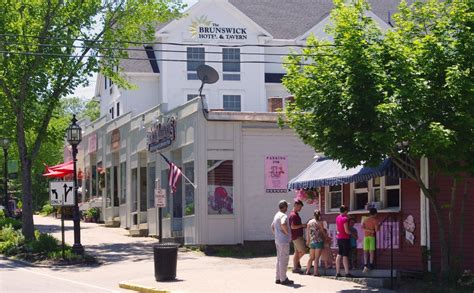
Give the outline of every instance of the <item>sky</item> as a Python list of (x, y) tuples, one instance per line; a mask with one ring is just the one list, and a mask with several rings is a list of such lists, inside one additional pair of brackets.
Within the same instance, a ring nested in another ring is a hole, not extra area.
[[(85, 87), (80, 87), (75, 90), (72, 96), (78, 97), (85, 100), (89, 100), (90, 99), (94, 96), (96, 83), (96, 79), (97, 75), (95, 73), (89, 80), (89, 86)], [(183, 0), (183, 2), (187, 4), (188, 8), (197, 2), (199, 1), (197, 0)]]

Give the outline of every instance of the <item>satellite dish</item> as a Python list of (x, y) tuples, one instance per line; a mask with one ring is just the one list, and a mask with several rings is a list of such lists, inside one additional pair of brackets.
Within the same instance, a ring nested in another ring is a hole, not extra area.
[(206, 65), (202, 65), (198, 66), (196, 71), (197, 73), (198, 78), (202, 81), (203, 84), (207, 83), (208, 84), (212, 84), (218, 81), (219, 77), (219, 76), (216, 70), (210, 66)]

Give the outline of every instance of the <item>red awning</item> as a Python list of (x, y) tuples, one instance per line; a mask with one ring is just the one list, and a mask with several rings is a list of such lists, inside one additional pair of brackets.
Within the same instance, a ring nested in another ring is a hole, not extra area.
[(73, 161), (69, 161), (69, 162), (64, 163), (53, 166), (50, 167), (45, 164), (44, 164), (46, 168), (45, 172), (42, 176), (53, 178), (61, 178), (68, 175), (72, 174), (74, 170)]

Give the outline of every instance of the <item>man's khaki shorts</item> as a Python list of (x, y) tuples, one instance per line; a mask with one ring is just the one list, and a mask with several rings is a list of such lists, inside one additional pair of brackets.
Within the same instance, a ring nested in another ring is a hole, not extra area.
[(300, 252), (306, 252), (307, 250), (306, 246), (305, 245), (303, 237), (299, 236), (296, 240), (293, 240), (294, 249)]

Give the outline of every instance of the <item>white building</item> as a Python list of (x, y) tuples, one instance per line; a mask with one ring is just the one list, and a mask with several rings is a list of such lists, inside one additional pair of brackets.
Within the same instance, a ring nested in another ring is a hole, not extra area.
[[(233, 244), (248, 241), (273, 239), (269, 225), (280, 198), (291, 200), (294, 195), (286, 191), (287, 180), (297, 174), (312, 161), (314, 151), (302, 143), (291, 129), (279, 129), (275, 109), (283, 105), (284, 98), (290, 95), (280, 83), (284, 72), (281, 64), (283, 56), (289, 52), (291, 46), (304, 45), (307, 37), (312, 33), (320, 37), (327, 37), (323, 30), (328, 23), (332, 1), (312, 0), (201, 0), (187, 11), (183, 18), (172, 21), (157, 28), (156, 43), (131, 49), (130, 55), (133, 59), (122, 61), (121, 66), (127, 79), (138, 87), (133, 90), (122, 90), (99, 74), (96, 91), (101, 104), (101, 118), (86, 126), (84, 134), (84, 174), (83, 189), (86, 199), (102, 197), (102, 216), (107, 225), (119, 225), (130, 230), (131, 234), (158, 235), (158, 212), (155, 206), (155, 183), (160, 182), (161, 187), (166, 190), (166, 206), (163, 210), (163, 237), (183, 237), (186, 244)], [(196, 98), (201, 83), (196, 74), (196, 67), (201, 64), (211, 65), (219, 73), (220, 79), (217, 83), (204, 86), (203, 93), (209, 112), (205, 111), (200, 98)], [(171, 196), (168, 184), (168, 164), (161, 158), (160, 153), (179, 166), (196, 187), (181, 178), (176, 192)], [(374, 13), (370, 15), (386, 28), (390, 9), (395, 10), (398, 1), (374, 1)], [(302, 217), (308, 220), (314, 207), (303, 209)]]

